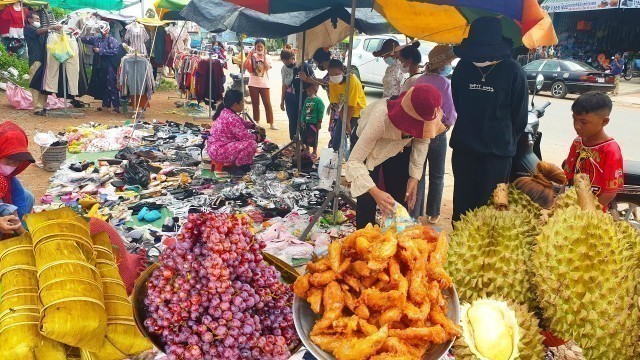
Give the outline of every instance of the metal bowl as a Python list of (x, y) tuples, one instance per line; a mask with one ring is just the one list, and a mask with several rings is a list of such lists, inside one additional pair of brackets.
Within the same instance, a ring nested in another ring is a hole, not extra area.
[[(309, 335), (313, 327), (320, 316), (312, 311), (308, 302), (305, 300), (295, 296), (293, 304), (293, 314), (296, 330), (302, 342), (309, 352), (319, 360), (336, 360), (333, 355), (323, 350), (319, 347), (310, 339)], [(458, 324), (460, 320), (460, 305), (458, 295), (453, 287), (442, 292), (447, 302), (447, 306), (448, 310), (447, 317)], [(438, 360), (447, 353), (453, 344), (454, 340), (449, 341), (439, 345), (423, 356), (422, 360)]]

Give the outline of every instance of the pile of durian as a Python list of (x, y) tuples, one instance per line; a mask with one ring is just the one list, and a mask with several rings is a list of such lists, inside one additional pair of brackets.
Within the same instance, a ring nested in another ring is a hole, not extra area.
[(625, 222), (615, 222), (611, 216), (603, 211), (591, 193), (588, 177), (577, 175), (573, 189), (558, 197), (551, 211), (546, 214), (517, 190), (504, 184), (499, 185), (490, 204), (468, 213), (454, 225), (446, 269), (451, 275), (463, 306), (461, 315), (463, 335), (454, 345), (455, 359), (484, 360), (545, 359), (541, 329), (567, 341), (574, 340), (583, 351), (586, 360), (623, 360), (640, 359), (640, 232)]

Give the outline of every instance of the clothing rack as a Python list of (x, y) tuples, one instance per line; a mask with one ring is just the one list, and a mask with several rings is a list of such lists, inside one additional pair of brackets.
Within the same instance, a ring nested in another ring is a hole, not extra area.
[[(68, 107), (67, 90), (68, 85), (67, 80), (66, 64), (68, 59), (59, 65), (62, 69), (63, 96), (63, 102), (64, 106), (62, 112), (56, 111), (47, 112), (47, 116), (60, 117), (66, 117), (70, 116), (75, 117), (84, 117), (87, 115), (83, 112), (76, 111), (74, 110), (70, 111)], [(78, 46), (78, 53), (75, 55), (79, 57), (80, 49)], [(61, 30), (60, 33), (63, 34), (65, 30)], [(77, 39), (73, 41), (77, 41)]]

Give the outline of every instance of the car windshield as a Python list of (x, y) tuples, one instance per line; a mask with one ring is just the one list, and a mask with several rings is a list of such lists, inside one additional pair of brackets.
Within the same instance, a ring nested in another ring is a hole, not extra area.
[(578, 61), (564, 61), (563, 64), (569, 71), (597, 71), (597, 70), (590, 66), (582, 62)]

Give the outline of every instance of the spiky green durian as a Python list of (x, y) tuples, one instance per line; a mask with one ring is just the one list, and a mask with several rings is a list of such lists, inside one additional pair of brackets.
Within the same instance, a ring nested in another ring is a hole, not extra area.
[[(513, 185), (509, 185), (508, 191), (509, 199), (509, 208), (515, 210), (521, 210), (528, 213), (532, 219), (536, 219), (540, 217), (542, 209), (542, 207), (531, 200), (531, 198), (521, 191), (516, 189)], [(490, 206), (494, 206), (493, 199), (492, 197), (487, 204)]]
[(579, 195), (581, 206), (572, 205), (557, 210), (542, 229), (533, 252), (531, 264), (533, 277), (544, 318), (554, 335), (564, 339), (574, 339), (582, 349), (587, 359), (617, 360), (637, 359), (638, 331), (640, 320), (637, 279), (639, 263), (638, 250), (640, 239), (626, 227), (615, 223), (610, 215), (598, 210), (590, 197), (588, 178), (585, 185), (580, 185)]
[(535, 308), (535, 294), (532, 287), (528, 266), (534, 239), (538, 232), (535, 220), (526, 212), (514, 207), (509, 206), (509, 210), (499, 210), (494, 207), (486, 206), (469, 213), (454, 225), (454, 230), (451, 234), (450, 248), (446, 268), (454, 282), (461, 301), (468, 302), (497, 295), (520, 304), (526, 304), (531, 308)]
[[(491, 360), (512, 360), (516, 359), (525, 360), (540, 360), (544, 358), (543, 338), (540, 332), (538, 319), (525, 305), (521, 305), (508, 301), (504, 301), (498, 298), (476, 300), (471, 304), (465, 304), (461, 311), (463, 334), (454, 344), (454, 355), (457, 360), (477, 360), (481, 359), (478, 355)], [(471, 321), (470, 311), (479, 306), (489, 309), (493, 308), (500, 317), (491, 316), (490, 311), (483, 310), (489, 313), (487, 317), (478, 316), (479, 310), (474, 314), (479, 323), (474, 325)], [(477, 343), (482, 341), (480, 337), (474, 336), (474, 332), (479, 333), (487, 332), (488, 337), (504, 338), (501, 341), (490, 341), (484, 344)], [(495, 351), (499, 348), (506, 349), (500, 358)], [(503, 329), (502, 336), (497, 336), (497, 329)], [(495, 353), (493, 357), (488, 356), (491, 351)], [(512, 337), (508, 339), (510, 332)], [(500, 342), (503, 346), (497, 346)]]

